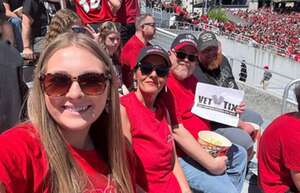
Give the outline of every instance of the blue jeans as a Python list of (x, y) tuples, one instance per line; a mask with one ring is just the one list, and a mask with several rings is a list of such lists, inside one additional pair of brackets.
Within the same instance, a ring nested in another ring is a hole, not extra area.
[(12, 25), (14, 33), (15, 43), (16, 41), (16, 47), (19, 52), (22, 52), (23, 51), (23, 47), (22, 34), (21, 35), (22, 31), (22, 20), (18, 17), (10, 17), (8, 20), (8, 22)]
[(191, 188), (194, 193), (240, 193), (242, 189), (243, 184), (246, 172), (247, 156), (246, 150), (244, 148), (237, 145), (232, 145), (227, 155), (228, 157), (228, 164), (226, 172), (222, 175), (214, 175), (204, 168), (194, 160), (188, 157), (180, 157), (179, 162), (184, 172), (188, 182)]

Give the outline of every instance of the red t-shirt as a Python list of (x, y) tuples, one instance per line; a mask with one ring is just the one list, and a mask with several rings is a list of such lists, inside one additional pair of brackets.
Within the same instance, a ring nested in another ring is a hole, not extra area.
[(132, 36), (124, 46), (121, 51), (120, 59), (122, 67), (122, 73), (123, 83), (129, 88), (131, 87), (133, 79), (133, 76), (132, 71), (136, 64), (138, 56), (142, 48), (144, 48), (146, 45), (135, 35), (133, 36)]
[[(20, 125), (7, 131), (0, 135), (0, 153), (1, 157), (0, 162), (0, 180), (5, 186), (7, 193), (46, 193), (50, 192), (49, 179), (49, 171), (46, 152), (43, 148), (37, 135), (37, 131), (29, 123), (24, 125)], [(90, 181), (93, 185), (93, 189), (87, 187), (86, 192), (102, 193), (109, 190), (114, 193), (116, 192), (112, 182), (107, 176), (109, 173), (109, 169), (107, 165), (96, 152), (95, 150), (88, 151), (84, 150), (79, 150), (69, 145), (69, 150), (79, 165), (87, 175)]]
[[(176, 113), (177, 118), (177, 122), (182, 123), (185, 128), (193, 135), (195, 139), (198, 139), (198, 132), (204, 130), (211, 130), (210, 126), (209, 121), (206, 120), (192, 113), (191, 110), (193, 106), (194, 102), (195, 91), (197, 83), (197, 79), (192, 75), (189, 77), (181, 81), (176, 79), (171, 73), (168, 78), (167, 84), (168, 90), (174, 100), (175, 108), (175, 110), (168, 110), (171, 112), (175, 111)], [(178, 151), (178, 155), (182, 157), (182, 152)], [(172, 121), (175, 118), (171, 118)], [(172, 116), (172, 112), (170, 115)]]
[(286, 191), (290, 188), (294, 192), (298, 192), (295, 186), (291, 177), (290, 172), (292, 170), (300, 172), (300, 153), (299, 149), (300, 145), (300, 118), (296, 118), (293, 113), (289, 113), (281, 116), (274, 120), (265, 130), (262, 135), (260, 139), (258, 155), (258, 164), (260, 184), (263, 192), (268, 193), (282, 193)]
[(132, 92), (127, 95), (121, 97), (121, 104), (125, 107), (131, 127), (132, 147), (137, 157), (137, 166), (136, 170), (138, 184), (148, 193), (181, 193), (181, 190), (177, 180), (173, 173), (174, 163), (175, 162), (173, 152), (174, 142), (166, 118), (166, 109), (163, 104), (158, 101), (156, 103), (157, 110), (154, 112), (147, 108), (139, 101), (134, 92)]
[(117, 13), (117, 22), (119, 22), (123, 24), (134, 24), (135, 22), (135, 18), (140, 15), (140, 10), (138, 2), (138, 0), (124, 0), (120, 8)]
[(79, 16), (84, 24), (95, 23), (109, 21), (114, 21), (115, 18), (107, 1), (108, 0), (75, 0), (75, 10), (76, 12)]

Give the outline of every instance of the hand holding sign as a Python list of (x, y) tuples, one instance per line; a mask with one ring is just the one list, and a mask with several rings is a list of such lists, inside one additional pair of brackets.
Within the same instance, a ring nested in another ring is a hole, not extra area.
[(194, 105), (191, 112), (205, 119), (221, 123), (232, 126), (237, 127), (239, 120), (239, 115), (237, 111), (238, 106), (243, 102), (244, 92), (239, 90), (228, 88), (221, 87), (203, 83), (197, 83), (196, 91), (195, 94)]

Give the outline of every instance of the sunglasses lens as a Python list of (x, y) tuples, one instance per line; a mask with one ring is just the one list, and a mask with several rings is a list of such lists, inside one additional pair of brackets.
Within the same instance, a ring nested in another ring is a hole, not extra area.
[(187, 57), (190, 62), (192, 62), (196, 61), (196, 56), (194, 55), (189, 55), (183, 52), (176, 52), (177, 59), (178, 58), (182, 60), (186, 58)]
[(164, 77), (168, 75), (169, 71), (169, 67), (167, 66), (159, 66), (156, 68), (156, 72), (157, 76), (162, 77)]
[(169, 69), (169, 67), (165, 65), (161, 65), (145, 64), (141, 64), (140, 67), (140, 69), (143, 75), (148, 75), (152, 73), (154, 69), (156, 73), (158, 75), (156, 76), (162, 77), (166, 77), (164, 76), (168, 75)]
[[(53, 97), (63, 96), (68, 92), (71, 86), (73, 81), (72, 81), (71, 77), (65, 74), (56, 73), (54, 74), (47, 74), (41, 77), (41, 81), (43, 89), (48, 96), (55, 96)], [(103, 74), (93, 73), (85, 73), (87, 74), (80, 75), (78, 78), (78, 82), (83, 93), (87, 95), (101, 95), (104, 91), (106, 87), (106, 82), (108, 78)]]
[(186, 54), (183, 52), (176, 52), (176, 54), (177, 58), (181, 59), (185, 59), (186, 58)]
[(151, 64), (140, 64), (140, 69), (142, 74), (145, 75), (149, 75), (153, 70), (153, 65)]
[(81, 75), (78, 77), (78, 81), (83, 92), (87, 95), (101, 95), (105, 91), (107, 78), (106, 77), (104, 74), (92, 73), (88, 73)]
[(196, 60), (196, 56), (194, 55), (188, 55), (188, 60), (192, 62), (194, 62)]
[(46, 74), (42, 79), (43, 88), (45, 92), (48, 96), (61, 96), (65, 95), (68, 91), (72, 83), (71, 78), (64, 74)]
[(86, 29), (82, 27), (72, 27), (72, 31), (76, 33), (86, 33)]

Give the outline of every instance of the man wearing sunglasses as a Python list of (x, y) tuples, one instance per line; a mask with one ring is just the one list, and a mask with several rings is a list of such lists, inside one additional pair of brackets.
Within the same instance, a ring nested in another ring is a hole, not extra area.
[(136, 64), (137, 58), (142, 48), (146, 47), (146, 46), (150, 45), (150, 40), (152, 40), (155, 34), (156, 30), (154, 17), (152, 15), (148, 14), (143, 14), (136, 18), (136, 20), (135, 24), (136, 30), (135, 35), (130, 38), (124, 46), (121, 51), (120, 60), (121, 60), (122, 70), (122, 75), (124, 84), (126, 85), (128, 89), (132, 89), (133, 84), (133, 78), (132, 71)]
[(197, 81), (193, 74), (197, 63), (198, 46), (197, 39), (191, 34), (187, 33), (178, 35), (173, 41), (169, 54), (172, 65), (167, 84), (168, 88), (168, 95), (166, 103), (168, 106), (173, 128), (173, 136), (179, 148), (178, 155), (180, 164), (183, 170), (191, 188), (194, 193), (225, 193), (223, 192), (238, 193), (241, 191), (246, 170), (246, 152), (241, 146), (233, 145), (229, 151), (228, 156), (221, 156), (214, 158), (203, 149), (197, 140), (199, 131), (204, 130), (211, 130), (210, 122), (190, 112), (193, 106)]

